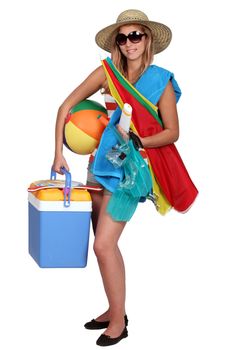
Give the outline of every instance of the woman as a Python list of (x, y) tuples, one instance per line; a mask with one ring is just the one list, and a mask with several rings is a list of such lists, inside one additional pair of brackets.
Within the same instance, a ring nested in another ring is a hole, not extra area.
[[(101, 193), (92, 193), (93, 209), (92, 222), (95, 235), (94, 247), (109, 304), (109, 309), (97, 318), (84, 325), (89, 329), (99, 329), (106, 328), (105, 332), (98, 338), (97, 344), (102, 346), (113, 345), (128, 336), (127, 327), (128, 322), (125, 310), (125, 271), (123, 259), (118, 246), (118, 242), (126, 223), (113, 220), (106, 210), (107, 205), (112, 194), (105, 190)], [(141, 77), (153, 60), (153, 55), (163, 50), (169, 45), (171, 38), (171, 32), (169, 28), (162, 24), (150, 21), (143, 12), (136, 10), (127, 10), (120, 14), (116, 23), (101, 30), (96, 36), (96, 42), (102, 48), (111, 52), (113, 62), (125, 77), (133, 84)], [(90, 96), (100, 89), (104, 89), (109, 92), (108, 86), (103, 68), (100, 66), (87, 77), (67, 98), (59, 108), (56, 125), (56, 143), (53, 169), (58, 173), (63, 165), (68, 171), (68, 165), (62, 154), (63, 138), (63, 129), (66, 116), (71, 107)], [(164, 130), (155, 135), (140, 138), (143, 148), (154, 148), (173, 143), (178, 139), (179, 131), (175, 92), (172, 84), (169, 80), (158, 102), (159, 112), (163, 122)], [(89, 170), (88, 182), (97, 182)], [(119, 131), (125, 136), (123, 130)]]

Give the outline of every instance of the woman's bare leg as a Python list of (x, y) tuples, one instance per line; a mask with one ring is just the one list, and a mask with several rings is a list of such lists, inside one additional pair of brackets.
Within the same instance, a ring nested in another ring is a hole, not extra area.
[(112, 337), (116, 337), (120, 335), (125, 326), (124, 322), (125, 308), (125, 273), (124, 264), (118, 245), (118, 241), (125, 226), (125, 222), (115, 222), (106, 211), (106, 209), (110, 196), (108, 195), (103, 195), (99, 211), (95, 234), (94, 250), (97, 257), (98, 262), (109, 304), (109, 309), (107, 313), (103, 314), (106, 321), (106, 317), (110, 320), (110, 324), (105, 333)]

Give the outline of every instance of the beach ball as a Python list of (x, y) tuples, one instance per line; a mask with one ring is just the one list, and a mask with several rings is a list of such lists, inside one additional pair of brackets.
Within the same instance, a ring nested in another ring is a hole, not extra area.
[(68, 114), (65, 121), (64, 132), (64, 144), (72, 151), (78, 154), (84, 155), (92, 153), (98, 145), (103, 132), (105, 127), (108, 120), (107, 114), (107, 110), (99, 103), (92, 100), (86, 99), (73, 107)]

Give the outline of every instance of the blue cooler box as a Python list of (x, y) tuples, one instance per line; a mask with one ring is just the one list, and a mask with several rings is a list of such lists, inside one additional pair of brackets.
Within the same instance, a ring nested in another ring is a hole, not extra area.
[(38, 199), (37, 192), (32, 193), (28, 193), (29, 219), (29, 253), (34, 259), (40, 267), (47, 268), (80, 268), (85, 267), (87, 263), (89, 239), (90, 223), (91, 212), (92, 204), (90, 194), (85, 190), (74, 190), (77, 191), (82, 191), (81, 196), (81, 200), (70, 201), (69, 206), (65, 206), (63, 201), (59, 200), (42, 200)]

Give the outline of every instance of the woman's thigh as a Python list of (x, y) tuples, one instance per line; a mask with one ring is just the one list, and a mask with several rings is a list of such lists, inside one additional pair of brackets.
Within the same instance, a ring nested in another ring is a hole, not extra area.
[(98, 243), (110, 248), (110, 246), (115, 247), (113, 246), (117, 246), (117, 243), (126, 224), (126, 222), (116, 221), (115, 222), (107, 212), (107, 206), (109, 201), (111, 197), (107, 194), (103, 194), (101, 205), (99, 209), (98, 222), (97, 221), (96, 234), (96, 238), (95, 238), (97, 245)]

